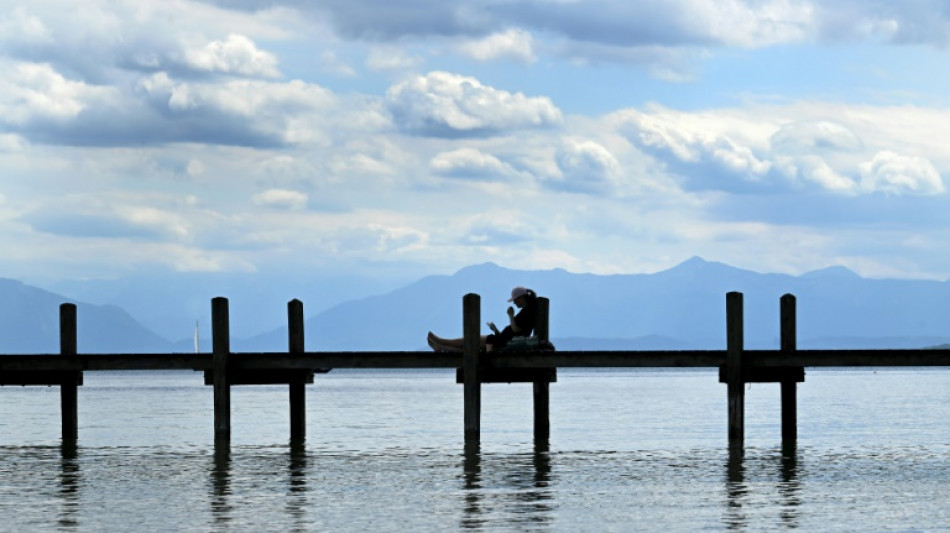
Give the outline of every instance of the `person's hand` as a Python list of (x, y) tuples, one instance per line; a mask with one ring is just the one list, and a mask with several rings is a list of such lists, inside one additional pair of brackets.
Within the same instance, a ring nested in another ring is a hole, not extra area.
[(509, 306), (507, 309), (507, 313), (510, 319), (511, 318), (514, 316), (514, 311), (513, 307)]

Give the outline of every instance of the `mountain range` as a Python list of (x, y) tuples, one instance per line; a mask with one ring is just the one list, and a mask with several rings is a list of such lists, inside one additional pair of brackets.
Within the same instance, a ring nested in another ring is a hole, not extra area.
[[(786, 293), (796, 294), (799, 348), (914, 348), (950, 343), (950, 283), (939, 281), (864, 278), (843, 267), (836, 266), (796, 276), (758, 273), (695, 257), (667, 270), (649, 274), (600, 275), (571, 273), (560, 269), (537, 271), (514, 270), (488, 263), (463, 268), (454, 274), (428, 276), (389, 292), (346, 301), (307, 316), (305, 324), (307, 350), (426, 350), (426, 333), (430, 330), (447, 337), (462, 335), (462, 295), (471, 292), (481, 294), (481, 320), (505, 324), (510, 289), (518, 284), (529, 287), (551, 300), (550, 327), (552, 341), (560, 349), (720, 349), (725, 347), (725, 294), (730, 291), (744, 292), (746, 348), (776, 348), (779, 341), (779, 298)], [(11, 280), (0, 280), (0, 353), (48, 353), (58, 351), (58, 305), (70, 299)], [(78, 303), (79, 350), (83, 352), (168, 352), (193, 350), (193, 339), (168, 340), (154, 333), (147, 320), (144, 325), (117, 306)], [(282, 325), (259, 335), (245, 335), (232, 325), (232, 349), (236, 351), (280, 351), (287, 348), (287, 330)], [(201, 351), (210, 350), (210, 329), (206, 320), (201, 332)], [(280, 320), (286, 309), (268, 311), (268, 324)]]

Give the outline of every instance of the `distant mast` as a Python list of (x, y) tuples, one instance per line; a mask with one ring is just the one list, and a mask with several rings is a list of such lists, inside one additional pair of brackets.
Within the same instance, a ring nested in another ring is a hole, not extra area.
[(199, 353), (199, 329), (198, 324), (199, 326), (198, 320), (196, 320), (194, 332), (194, 350), (196, 354)]

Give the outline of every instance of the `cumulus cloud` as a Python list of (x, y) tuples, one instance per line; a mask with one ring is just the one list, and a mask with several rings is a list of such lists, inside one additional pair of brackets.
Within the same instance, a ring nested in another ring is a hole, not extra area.
[(898, 195), (902, 194), (933, 195), (945, 192), (945, 187), (939, 173), (932, 163), (925, 158), (901, 155), (890, 151), (880, 151), (869, 161), (860, 165), (860, 187), (863, 191), (872, 192), (882, 192), (886, 194)]
[(68, 78), (48, 64), (0, 62), (8, 74), (0, 79), (0, 126), (30, 142), (84, 146), (115, 146), (172, 142), (189, 142), (257, 146), (275, 146), (307, 141), (319, 134), (320, 127), (314, 116), (332, 109), (335, 98), (329, 91), (317, 85), (300, 81), (278, 82), (250, 79), (231, 79), (223, 82), (207, 81), (180, 82), (162, 71), (141, 79), (131, 90), (124, 86), (94, 85)]
[(475, 78), (444, 72), (432, 72), (424, 76), (417, 76), (392, 86), (386, 93), (387, 106), (399, 126), (409, 131), (426, 135), (452, 137), (490, 134), (504, 130), (545, 127), (556, 125), (562, 121), (560, 110), (547, 97), (528, 97), (521, 93), (513, 93), (483, 85)]
[(860, 138), (850, 129), (842, 124), (830, 121), (797, 121), (784, 124), (771, 136), (770, 143), (774, 150), (788, 154), (811, 154), (816, 152), (839, 151), (857, 152), (863, 149), (863, 144)]
[(277, 67), (277, 58), (272, 54), (259, 50), (251, 39), (245, 36), (237, 34), (230, 34), (226, 41), (212, 41), (202, 48), (185, 51), (185, 64), (191, 68), (201, 71), (254, 77), (273, 78), (279, 77), (280, 73)]
[(606, 148), (597, 142), (586, 140), (567, 139), (557, 153), (556, 158), (561, 174), (560, 178), (549, 181), (549, 185), (559, 189), (573, 192), (594, 193), (610, 193), (616, 185), (621, 173), (620, 164), (612, 153)]
[(246, 145), (273, 146), (305, 141), (309, 132), (307, 128), (298, 128), (299, 121), (304, 117), (330, 108), (335, 101), (332, 93), (322, 87), (296, 80), (285, 83), (276, 83), (257, 80), (231, 80), (225, 83), (187, 83), (174, 80), (164, 73), (157, 73), (139, 83), (139, 90), (149, 103), (165, 120), (164, 127), (169, 135), (184, 140), (213, 143)]
[(737, 191), (759, 189), (772, 167), (761, 146), (754, 144), (749, 130), (757, 129), (752, 125), (737, 128), (727, 116), (719, 121), (705, 117), (691, 116), (659, 109), (653, 109), (646, 112), (627, 110), (616, 114), (619, 129), (638, 147), (659, 156), (676, 171), (687, 178), (686, 184), (689, 188), (730, 190)]
[(296, 191), (284, 189), (269, 189), (253, 196), (252, 201), (255, 205), (282, 209), (299, 210), (306, 207), (309, 199), (307, 194)]
[(493, 155), (486, 153), (474, 148), (461, 148), (454, 150), (440, 153), (431, 159), (429, 166), (434, 173), (445, 176), (472, 179), (492, 179), (512, 174), (515, 172), (511, 166), (503, 162)]
[(0, 121), (20, 127), (33, 121), (67, 121), (75, 118), (85, 109), (99, 101), (107, 100), (115, 92), (108, 88), (91, 86), (85, 83), (67, 79), (47, 64), (25, 63), (3, 64), (6, 73), (0, 80)]
[(534, 39), (530, 33), (521, 29), (510, 29), (503, 32), (493, 34), (486, 37), (461, 44), (458, 49), (463, 53), (479, 61), (490, 61), (498, 59), (509, 59), (520, 63), (527, 64), (534, 63), (537, 59), (534, 49)]
[[(906, 109), (879, 109), (874, 112), (879, 124), (869, 123), (868, 108), (817, 107), (811, 114), (834, 113), (840, 120), (829, 120), (811, 117), (789, 120), (789, 116), (802, 113), (803, 109), (761, 108), (753, 112), (739, 112), (734, 110), (700, 113), (675, 112), (654, 106), (643, 111), (625, 110), (612, 116), (617, 128), (635, 145), (663, 162), (669, 170), (678, 175), (687, 189), (708, 189), (735, 192), (787, 192), (804, 188), (848, 195), (865, 195), (878, 192), (890, 195), (933, 195), (945, 192), (945, 187), (936, 165), (926, 157), (902, 155), (885, 147), (906, 144), (914, 134), (921, 136), (921, 141), (929, 139), (929, 134), (913, 131), (924, 124)], [(874, 143), (858, 134), (858, 126), (863, 134)], [(881, 135), (891, 128), (893, 133)], [(928, 141), (917, 146), (928, 146)]]

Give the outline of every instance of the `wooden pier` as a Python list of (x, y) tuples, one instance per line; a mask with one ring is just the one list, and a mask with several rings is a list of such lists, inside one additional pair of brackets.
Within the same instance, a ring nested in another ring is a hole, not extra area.
[[(557, 381), (557, 368), (631, 367), (646, 368), (719, 368), (719, 381), (726, 384), (728, 408), (727, 431), (730, 447), (741, 449), (744, 438), (745, 383), (768, 382), (781, 384), (782, 441), (789, 444), (797, 439), (797, 384), (805, 381), (805, 367), (872, 367), (950, 366), (950, 349), (842, 350), (797, 350), (795, 297), (787, 294), (780, 299), (780, 348), (776, 350), (744, 350), (743, 294), (734, 291), (726, 295), (727, 346), (725, 350), (649, 351), (538, 351), (485, 353), (479, 349), (480, 323), (480, 298), (476, 293), (463, 296), (463, 325), (464, 345), (462, 353), (432, 352), (309, 352), (305, 350), (303, 304), (297, 299), (288, 303), (288, 348), (286, 352), (236, 353), (230, 351), (228, 301), (224, 298), (212, 299), (213, 353), (127, 354), (81, 354), (77, 352), (76, 307), (72, 303), (60, 306), (60, 354), (0, 354), (0, 385), (37, 385), (61, 387), (62, 438), (65, 444), (78, 440), (78, 388), (83, 382), (83, 373), (91, 371), (191, 369), (204, 372), (205, 384), (213, 387), (214, 433), (215, 444), (230, 442), (230, 387), (243, 385), (282, 384), (288, 385), (291, 440), (299, 442), (306, 437), (305, 385), (314, 383), (314, 375), (340, 368), (408, 369), (437, 368), (456, 369), (456, 379), (464, 388), (464, 440), (469, 444), (480, 440), (481, 384), (495, 382), (533, 382), (534, 438), (545, 442), (550, 436), (549, 400), (551, 383)], [(537, 334), (543, 339), (548, 339), (548, 300), (541, 298)]]

